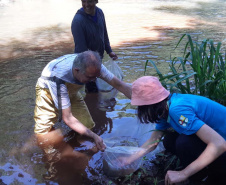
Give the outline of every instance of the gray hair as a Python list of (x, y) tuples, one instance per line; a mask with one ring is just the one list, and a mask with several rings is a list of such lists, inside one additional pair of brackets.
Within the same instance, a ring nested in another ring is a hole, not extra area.
[(101, 58), (98, 52), (90, 51), (84, 51), (86, 52), (79, 53), (75, 58), (73, 64), (73, 69), (76, 68), (80, 70), (80, 72), (84, 74), (88, 66), (89, 67), (93, 67), (97, 69), (101, 69), (101, 65), (102, 63)]

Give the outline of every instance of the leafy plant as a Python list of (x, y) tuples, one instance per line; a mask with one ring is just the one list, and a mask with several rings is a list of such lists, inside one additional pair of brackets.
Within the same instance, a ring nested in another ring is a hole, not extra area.
[(200, 43), (192, 40), (191, 36), (188, 34), (184, 34), (180, 39), (175, 48), (176, 49), (180, 44), (183, 39), (187, 36), (188, 41), (186, 43), (182, 57), (175, 57), (171, 60), (169, 65), (170, 69), (170, 74), (162, 74), (158, 68), (152, 60), (147, 60), (145, 66), (145, 71), (146, 73), (148, 63), (151, 63), (154, 67), (160, 80), (164, 87), (170, 89), (170, 91), (177, 91), (181, 93), (191, 94), (195, 94), (204, 96), (214, 100), (222, 104), (226, 105), (226, 65), (225, 60), (226, 56), (224, 56), (220, 53), (221, 47), (221, 42), (218, 42), (215, 48), (213, 40), (205, 39)]
[(131, 178), (132, 180), (133, 173), (129, 173), (131, 174), (125, 176), (125, 178), (123, 182), (124, 184), (127, 180), (128, 181), (131, 183)]
[(110, 180), (109, 182), (108, 180), (108, 185), (114, 184), (112, 183), (114, 182)]
[(158, 183), (158, 179), (156, 178), (154, 178), (154, 182), (153, 180), (154, 185), (157, 185)]

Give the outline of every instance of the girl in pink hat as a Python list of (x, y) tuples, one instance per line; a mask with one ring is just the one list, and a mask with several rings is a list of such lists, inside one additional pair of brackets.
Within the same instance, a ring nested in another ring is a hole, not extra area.
[[(150, 139), (145, 142), (142, 146), (145, 150), (143, 150), (139, 153), (124, 160), (125, 164), (128, 164), (154, 150), (157, 146), (162, 138), (163, 138), (163, 143), (166, 149), (167, 150), (178, 156), (184, 169), (180, 171), (167, 171), (165, 178), (165, 184), (168, 185), (180, 183), (192, 178), (196, 180), (208, 176), (209, 180), (214, 178), (214, 185), (219, 181), (226, 178), (226, 107), (207, 98), (201, 96), (188, 94), (180, 94), (174, 93), (172, 94), (164, 88), (156, 77), (150, 76), (144, 76), (135, 81), (132, 86), (132, 93), (131, 104), (138, 106), (138, 118), (141, 123), (156, 123), (156, 130), (152, 132)], [(169, 133), (163, 137), (164, 133), (170, 128), (173, 128), (174, 132)]]

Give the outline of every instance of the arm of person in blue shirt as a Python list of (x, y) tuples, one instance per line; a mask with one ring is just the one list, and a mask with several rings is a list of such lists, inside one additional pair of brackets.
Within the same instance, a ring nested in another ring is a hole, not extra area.
[(208, 125), (204, 124), (197, 132), (196, 134), (203, 142), (207, 144), (206, 148), (198, 158), (190, 164), (184, 169), (180, 171), (168, 171), (165, 177), (165, 183), (166, 185), (170, 185), (185, 181), (191, 176), (198, 172), (210, 164), (215, 160), (223, 153), (226, 151), (226, 142), (222, 136), (221, 136), (214, 130), (210, 127)]

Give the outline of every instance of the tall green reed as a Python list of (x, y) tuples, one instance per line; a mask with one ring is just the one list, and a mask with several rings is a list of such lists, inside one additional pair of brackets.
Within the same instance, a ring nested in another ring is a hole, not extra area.
[(145, 71), (146, 73), (148, 63), (151, 63), (155, 69), (158, 76), (164, 87), (168, 88), (171, 91), (179, 91), (180, 93), (195, 94), (204, 96), (214, 100), (222, 104), (226, 105), (226, 67), (225, 60), (226, 56), (221, 53), (221, 42), (218, 42), (215, 47), (213, 40), (207, 39), (204, 40), (200, 43), (193, 40), (189, 34), (184, 34), (180, 39), (177, 44), (174, 50), (177, 49), (181, 42), (186, 36), (188, 40), (185, 45), (182, 57), (175, 57), (171, 59), (169, 65), (170, 69), (170, 73), (166, 74), (162, 74), (156, 65), (152, 60), (147, 60), (145, 66)]

